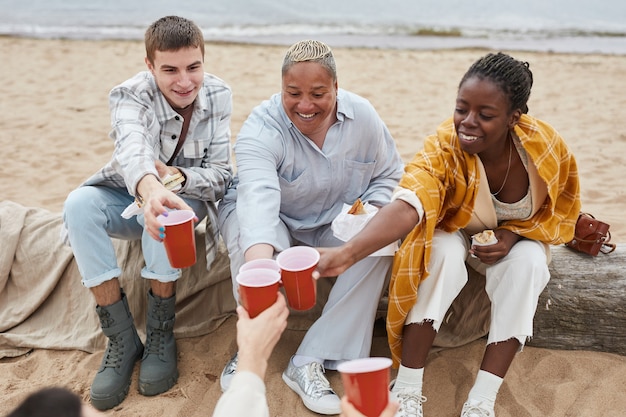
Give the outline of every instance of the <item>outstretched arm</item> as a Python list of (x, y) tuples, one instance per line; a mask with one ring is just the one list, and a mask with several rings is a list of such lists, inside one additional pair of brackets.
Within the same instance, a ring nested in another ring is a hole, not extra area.
[(417, 225), (420, 219), (417, 211), (413, 206), (402, 200), (396, 200), (381, 208), (364, 229), (343, 245), (335, 248), (318, 248), (321, 256), (316, 272), (318, 277), (333, 277), (342, 273), (351, 266), (362, 259), (393, 242), (403, 238)]
[(237, 371), (228, 389), (220, 398), (213, 413), (213, 417), (270, 417), (265, 390), (264, 379), (269, 358), (274, 348), (286, 326), (289, 313), (284, 296), (278, 292), (278, 298), (275, 303), (252, 320), (245, 309), (241, 306), (237, 307), (238, 318), (237, 325), (238, 362)]

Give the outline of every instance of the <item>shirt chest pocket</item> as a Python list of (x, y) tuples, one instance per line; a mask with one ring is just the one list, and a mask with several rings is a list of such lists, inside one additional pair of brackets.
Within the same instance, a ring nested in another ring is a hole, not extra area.
[(183, 156), (187, 159), (198, 160), (202, 161), (203, 159), (207, 158), (210, 146), (210, 141), (205, 139), (199, 140), (192, 140), (188, 138), (183, 146), (182, 152)]
[(315, 189), (311, 170), (305, 170), (296, 177), (289, 179), (279, 176), (279, 184), (281, 192), (281, 212), (294, 219), (302, 219), (307, 218), (308, 214), (319, 210), (320, 201), (319, 194), (319, 190)]
[(347, 186), (345, 193), (347, 202), (353, 202), (362, 195), (368, 188), (371, 182), (375, 168), (375, 162), (363, 162), (351, 160), (343, 160), (343, 171), (345, 175), (345, 179)]

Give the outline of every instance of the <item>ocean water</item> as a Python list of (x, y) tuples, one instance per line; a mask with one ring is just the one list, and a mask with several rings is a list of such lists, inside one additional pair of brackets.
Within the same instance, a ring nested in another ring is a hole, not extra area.
[(526, 0), (522, 1), (486, 0), (319, 0), (308, 2), (289, 0), (185, 0), (176, 2), (161, 0), (0, 0), (0, 35), (79, 39), (142, 39), (146, 27), (161, 16), (174, 14), (193, 19), (203, 30), (207, 41), (226, 41), (273, 44), (289, 44), (302, 38), (316, 38), (335, 46), (420, 49), (472, 47), (582, 53), (626, 54), (626, 0)]

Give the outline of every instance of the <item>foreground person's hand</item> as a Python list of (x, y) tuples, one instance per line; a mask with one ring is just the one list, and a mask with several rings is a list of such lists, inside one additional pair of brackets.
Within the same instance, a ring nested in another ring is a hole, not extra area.
[(238, 360), (237, 371), (250, 371), (255, 373), (263, 379), (267, 368), (267, 363), (272, 352), (280, 337), (287, 325), (287, 320), (289, 312), (285, 299), (282, 293), (278, 293), (277, 301), (271, 306), (254, 318), (250, 318), (245, 308), (241, 305), (237, 307), (238, 318), (237, 325)]

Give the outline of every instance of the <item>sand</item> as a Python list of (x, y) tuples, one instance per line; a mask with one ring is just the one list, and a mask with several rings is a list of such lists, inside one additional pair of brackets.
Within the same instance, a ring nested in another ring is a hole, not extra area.
[[(59, 212), (68, 193), (109, 159), (114, 144), (106, 137), (110, 128), (107, 95), (111, 87), (145, 68), (143, 43), (132, 41), (97, 41), (37, 40), (1, 37), (0, 56), (4, 57), (0, 70), (0, 142), (2, 153), (0, 196), (6, 200)], [(535, 82), (529, 105), (531, 114), (551, 123), (562, 134), (577, 157), (581, 179), (582, 209), (609, 223), (614, 243), (626, 241), (626, 221), (622, 220), (626, 203), (626, 134), (622, 128), (626, 106), (626, 56), (510, 52), (513, 56), (530, 62)], [(389, 126), (403, 158), (408, 161), (442, 120), (452, 114), (458, 81), (471, 63), (488, 51), (484, 50), (447, 50), (419, 51), (336, 48), (340, 86), (369, 98)], [(626, 416), (626, 357), (608, 353), (554, 350), (526, 347), (514, 362), (497, 399), (497, 416)], [(220, 393), (218, 377), (227, 359), (235, 349), (233, 318), (211, 335), (179, 340), (181, 378), (170, 392), (150, 398), (137, 394), (136, 372), (128, 399), (106, 415), (199, 417), (210, 415)], [(234, 90), (233, 140), (251, 108), (279, 89), (283, 47), (227, 44), (206, 44), (205, 69), (226, 80)], [(88, 399), (89, 385), (102, 357), (78, 351), (56, 351), (36, 350), (25, 356), (0, 361), (0, 415), (4, 414), (33, 389), (53, 384), (66, 386)], [(484, 339), (462, 347), (432, 353), (427, 364), (424, 394), (429, 398), (424, 407), (426, 416), (456, 416), (459, 412), (481, 361)], [(270, 409), (273, 416), (314, 416), (284, 384), (279, 376), (303, 336), (303, 331), (287, 330), (271, 359), (267, 380)], [(375, 339), (372, 355), (389, 355), (385, 338), (379, 335)], [(343, 392), (337, 372), (329, 372), (329, 378), (339, 393)]]

